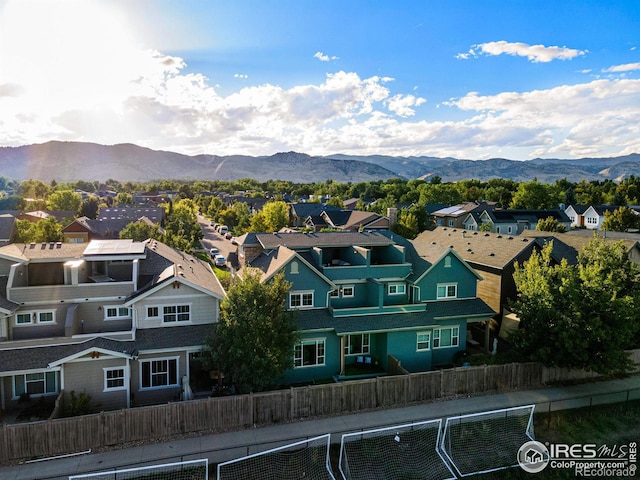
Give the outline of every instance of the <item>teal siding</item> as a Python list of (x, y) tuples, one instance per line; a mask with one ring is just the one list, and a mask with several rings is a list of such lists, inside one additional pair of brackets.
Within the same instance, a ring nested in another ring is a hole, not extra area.
[[(285, 267), (285, 279), (292, 284), (291, 291), (314, 291), (314, 308), (323, 308), (327, 306), (327, 297), (328, 293), (331, 289), (330, 285), (313, 270), (307, 266), (304, 262), (294, 259)], [(294, 267), (294, 262), (297, 263), (298, 274), (291, 272)]]
[(429, 271), (429, 272), (419, 283), (421, 301), (432, 301), (437, 299), (437, 294), (436, 292), (438, 284), (457, 284), (457, 298), (475, 298), (477, 289), (477, 278), (472, 271), (453, 254), (449, 254), (451, 261), (451, 267), (445, 267), (445, 257)]
[(333, 332), (324, 332), (306, 333), (302, 332), (300, 336), (301, 341), (317, 339), (325, 339), (325, 364), (321, 366), (309, 366), (294, 368), (285, 372), (285, 383), (289, 384), (293, 383), (310, 382), (318, 380), (326, 379), (339, 374), (340, 368), (340, 338)]
[(427, 329), (421, 329), (419, 330), (414, 330), (388, 333), (388, 349), (389, 353), (401, 362), (402, 367), (411, 372), (427, 371), (431, 369), (432, 365), (432, 350), (421, 352), (416, 351), (417, 332), (428, 331)]
[(446, 322), (442, 321), (438, 327), (458, 327), (459, 331), (459, 337), (458, 346), (454, 347), (433, 348), (433, 331), (431, 340), (432, 344), (432, 366), (434, 367), (451, 365), (454, 361), (455, 357), (457, 353), (466, 349), (466, 322), (462, 321), (452, 321)]

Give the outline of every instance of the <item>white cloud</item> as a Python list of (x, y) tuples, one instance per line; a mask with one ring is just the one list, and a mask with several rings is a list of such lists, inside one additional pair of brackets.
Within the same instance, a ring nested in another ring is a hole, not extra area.
[(232, 76), (235, 78), (244, 79), (248, 79), (248, 75), (246, 74), (239, 74), (237, 73)]
[(412, 95), (405, 95), (397, 94), (385, 101), (385, 103), (390, 111), (401, 117), (409, 117), (415, 115), (415, 109), (412, 107), (417, 107), (425, 103), (426, 99)]
[(327, 62), (337, 60), (340, 58), (336, 56), (331, 56), (327, 55), (320, 51), (319, 51), (314, 54), (314, 57), (323, 62)]
[(640, 70), (640, 63), (631, 63), (627, 64), (617, 65), (601, 70), (604, 72), (610, 72), (614, 73), (627, 72), (631, 71)]
[(475, 45), (472, 46), (468, 52), (456, 55), (456, 58), (465, 60), (473, 57), (477, 57), (482, 55), (495, 56), (504, 54), (525, 57), (529, 60), (535, 63), (539, 62), (544, 63), (556, 60), (570, 60), (579, 56), (583, 56), (589, 51), (572, 49), (565, 47), (537, 45), (531, 45), (519, 42), (494, 41)]

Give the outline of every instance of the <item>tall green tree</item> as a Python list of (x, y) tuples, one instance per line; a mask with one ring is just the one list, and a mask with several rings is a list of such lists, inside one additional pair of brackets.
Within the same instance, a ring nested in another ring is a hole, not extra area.
[(233, 383), (244, 393), (262, 391), (275, 384), (293, 364), (293, 352), (297, 337), (294, 321), (295, 313), (286, 309), (286, 300), (291, 284), (285, 280), (283, 274), (277, 275), (265, 283), (260, 282), (261, 272), (256, 270), (245, 272), (243, 278), (229, 289), (227, 297), (222, 301), (220, 308), (220, 318), (208, 340), (204, 355), (205, 365), (220, 370), (232, 378)]
[(539, 253), (535, 253), (521, 266), (517, 266), (514, 277), (518, 292), (518, 298), (512, 308), (520, 317), (520, 329), (509, 337), (518, 357), (523, 360), (538, 361), (546, 365), (570, 368), (581, 368), (605, 374), (629, 371), (631, 363), (625, 350), (632, 346), (640, 324), (640, 271), (638, 265), (630, 260), (622, 242), (611, 244), (594, 237), (579, 255), (578, 266), (570, 266), (565, 259), (559, 265), (551, 261), (552, 242)]
[(78, 212), (82, 203), (82, 196), (70, 190), (59, 190), (61, 191), (56, 191), (49, 195), (47, 202), (47, 207), (51, 210), (63, 210), (75, 212)]
[(556, 185), (549, 185), (541, 183), (535, 179), (530, 182), (524, 182), (519, 185), (512, 198), (510, 208), (515, 209), (542, 209), (557, 208), (561, 200), (562, 195)]
[(636, 229), (640, 228), (640, 215), (635, 212), (626, 206), (622, 206), (611, 213), (605, 211), (605, 218), (601, 226), (603, 230), (624, 232), (630, 229)]
[(58, 242), (63, 240), (62, 227), (53, 216), (40, 220), (36, 224), (34, 234), (34, 242)]
[(555, 218), (550, 216), (544, 219), (539, 219), (536, 226), (536, 230), (540, 231), (555, 232), (563, 233), (567, 230), (565, 225), (561, 223)]
[(128, 223), (120, 232), (119, 237), (121, 239), (132, 239), (135, 241), (143, 241), (150, 238), (160, 239), (159, 227), (156, 225), (150, 225), (149, 223), (141, 221)]

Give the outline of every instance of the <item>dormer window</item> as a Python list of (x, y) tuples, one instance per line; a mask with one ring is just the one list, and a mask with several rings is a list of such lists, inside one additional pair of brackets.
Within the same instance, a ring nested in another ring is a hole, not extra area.
[(313, 298), (313, 291), (299, 291), (297, 292), (291, 292), (289, 296), (289, 300), (290, 308), (296, 309), (309, 308), (313, 307), (314, 303)]

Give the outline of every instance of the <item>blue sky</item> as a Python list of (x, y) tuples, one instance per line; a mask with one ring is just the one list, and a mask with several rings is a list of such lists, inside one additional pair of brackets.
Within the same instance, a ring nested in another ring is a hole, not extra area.
[(128, 143), (184, 153), (269, 155), (290, 150), (317, 155), (340, 153), (359, 155), (446, 156), (474, 159), (501, 157), (516, 159), (596, 157), (640, 153), (640, 1), (459, 1), (455, 0), (373, 1), (256, 0), (246, 1), (189, 0), (0, 0), (0, 145), (12, 146), (56, 140), (90, 141), (105, 144)]

